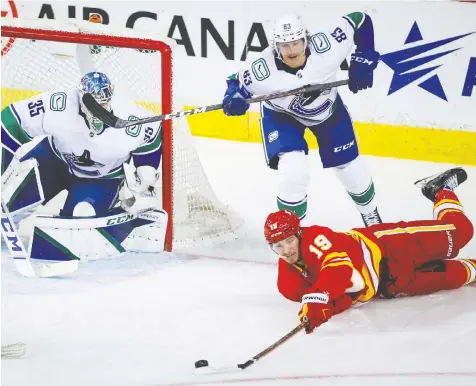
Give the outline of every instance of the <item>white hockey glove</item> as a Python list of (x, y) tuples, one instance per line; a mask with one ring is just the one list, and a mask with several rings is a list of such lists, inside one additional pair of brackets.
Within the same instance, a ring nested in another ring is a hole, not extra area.
[(158, 179), (159, 174), (156, 169), (150, 166), (139, 166), (134, 172), (134, 168), (125, 162), (124, 167), (125, 176), (127, 185), (130, 190), (134, 193), (140, 196), (151, 196), (155, 195), (154, 186)]
[(138, 195), (121, 201), (121, 207), (127, 212), (135, 215), (139, 215), (150, 211), (157, 210), (161, 210), (161, 205), (159, 200), (154, 196), (140, 196)]
[(136, 214), (136, 215), (142, 213), (155, 209), (160, 209), (161, 205), (159, 200), (156, 196), (154, 189), (154, 187), (159, 175), (155, 168), (148, 166), (141, 166), (134, 170), (134, 167), (126, 163), (123, 164), (127, 187), (133, 196), (121, 201), (121, 207), (129, 213)]

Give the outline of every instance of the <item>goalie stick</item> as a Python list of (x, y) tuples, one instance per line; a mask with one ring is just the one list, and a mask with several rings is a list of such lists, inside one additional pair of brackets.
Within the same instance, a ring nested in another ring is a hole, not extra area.
[(33, 263), (23, 243), (20, 238), (19, 234), (7, 207), (2, 198), (1, 233), (10, 253), (14, 260), (15, 265), (20, 274), (27, 277), (52, 277), (65, 275), (77, 271), (79, 265), (77, 260), (61, 262), (55, 262), (50, 264), (37, 262)]
[(262, 358), (271, 352), (279, 346), (294, 336), (299, 332), (306, 327), (307, 323), (302, 323), (296, 327), (284, 336), (261, 352), (257, 354), (251, 359), (241, 364), (231, 366), (221, 367), (214, 367), (208, 366), (208, 361), (204, 360), (200, 360), (195, 363), (196, 370), (195, 368), (194, 374), (199, 375), (208, 375), (213, 374), (235, 372), (235, 371), (244, 370), (255, 363)]
[[(221, 109), (223, 108), (223, 104), (218, 104), (205, 106), (190, 110), (175, 112), (168, 114), (164, 114), (132, 121), (120, 119), (112, 113), (101, 106), (94, 98), (91, 94), (87, 93), (82, 96), (82, 101), (90, 113), (107, 125), (117, 129), (171, 119), (184, 117), (190, 115), (198, 114)], [(322, 84), (313, 84), (286, 91), (280, 91), (269, 94), (248, 99), (247, 102), (250, 104), (298, 94), (332, 88), (348, 84), (348, 79)]]

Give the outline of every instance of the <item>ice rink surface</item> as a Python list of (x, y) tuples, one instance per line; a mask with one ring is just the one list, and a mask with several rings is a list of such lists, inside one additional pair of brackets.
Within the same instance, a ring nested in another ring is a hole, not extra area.
[[(333, 318), (310, 336), (301, 333), (248, 369), (239, 373), (204, 376), (192, 375), (194, 361), (205, 358), (214, 366), (234, 365), (246, 361), (288, 332), (298, 324), (299, 305), (280, 297), (276, 287), (277, 267), (275, 258), (261, 236), (266, 215), (275, 209), (275, 188), (272, 171), (266, 168), (261, 145), (195, 138), (196, 144), (206, 171), (218, 197), (242, 214), (247, 224), (239, 240), (215, 247), (170, 254), (150, 255), (128, 254), (106, 260), (81, 263), (79, 271), (72, 277), (56, 279), (30, 279), (19, 276), (6, 252), (2, 254), (2, 345), (21, 341), (27, 344), (27, 354), (19, 359), (2, 360), (2, 386), (123, 386), (196, 385), (331, 385), (335, 386), (366, 385), (464, 386), (476, 385), (476, 285), (423, 297), (389, 300), (376, 300), (358, 309), (352, 309)], [(386, 221), (430, 219), (432, 206), (413, 185), (414, 180), (448, 169), (451, 165), (370, 157), (364, 157), (372, 170), (382, 218)], [(317, 151), (310, 151), (312, 178), (308, 199), (309, 205), (307, 224), (318, 223), (341, 230), (362, 226), (360, 216), (332, 171), (322, 170)], [(476, 167), (467, 167), (469, 178), (457, 191), (469, 217), (476, 222)], [(476, 257), (476, 239), (461, 252), (460, 257)]]

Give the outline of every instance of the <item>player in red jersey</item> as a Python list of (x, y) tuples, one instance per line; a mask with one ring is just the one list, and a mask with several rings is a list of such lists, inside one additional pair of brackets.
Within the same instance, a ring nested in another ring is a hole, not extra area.
[(467, 173), (461, 168), (454, 168), (436, 176), (429, 177), (416, 182), (424, 195), (434, 203), (433, 212), (435, 220), (427, 220), (379, 224), (364, 228), (356, 228), (346, 232), (336, 232), (329, 228), (321, 226), (301, 227), (299, 219), (291, 211), (283, 210), (270, 214), (266, 220), (264, 234), (273, 251), (280, 256), (278, 268), (278, 288), (282, 295), (291, 300), (303, 303), (298, 317), (303, 321), (308, 321), (307, 333), (311, 332), (334, 315), (347, 309), (351, 306), (365, 303), (375, 297), (388, 298), (428, 294), (441, 290), (455, 289), (476, 282), (476, 259), (454, 259), (462, 248), (470, 241), (473, 235), (473, 225), (463, 212), (462, 206), (453, 190), (467, 179)]

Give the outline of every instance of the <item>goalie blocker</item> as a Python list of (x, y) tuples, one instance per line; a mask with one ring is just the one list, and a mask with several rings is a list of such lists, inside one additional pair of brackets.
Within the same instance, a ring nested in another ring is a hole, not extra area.
[[(35, 217), (28, 248), (25, 252), (31, 264), (37, 264), (77, 261), (81, 259), (99, 259), (123, 252), (160, 252), (164, 250), (164, 243), (168, 217), (165, 211), (157, 208), (158, 201), (151, 198), (147, 200), (137, 196), (128, 199), (118, 207), (113, 209), (105, 216), (49, 216), (43, 215)], [(32, 159), (21, 162), (15, 157), (2, 177), (2, 195), (7, 211), (13, 216), (21, 214), (38, 206), (44, 202), (43, 191), (36, 160)], [(139, 209), (136, 205), (144, 201)]]

